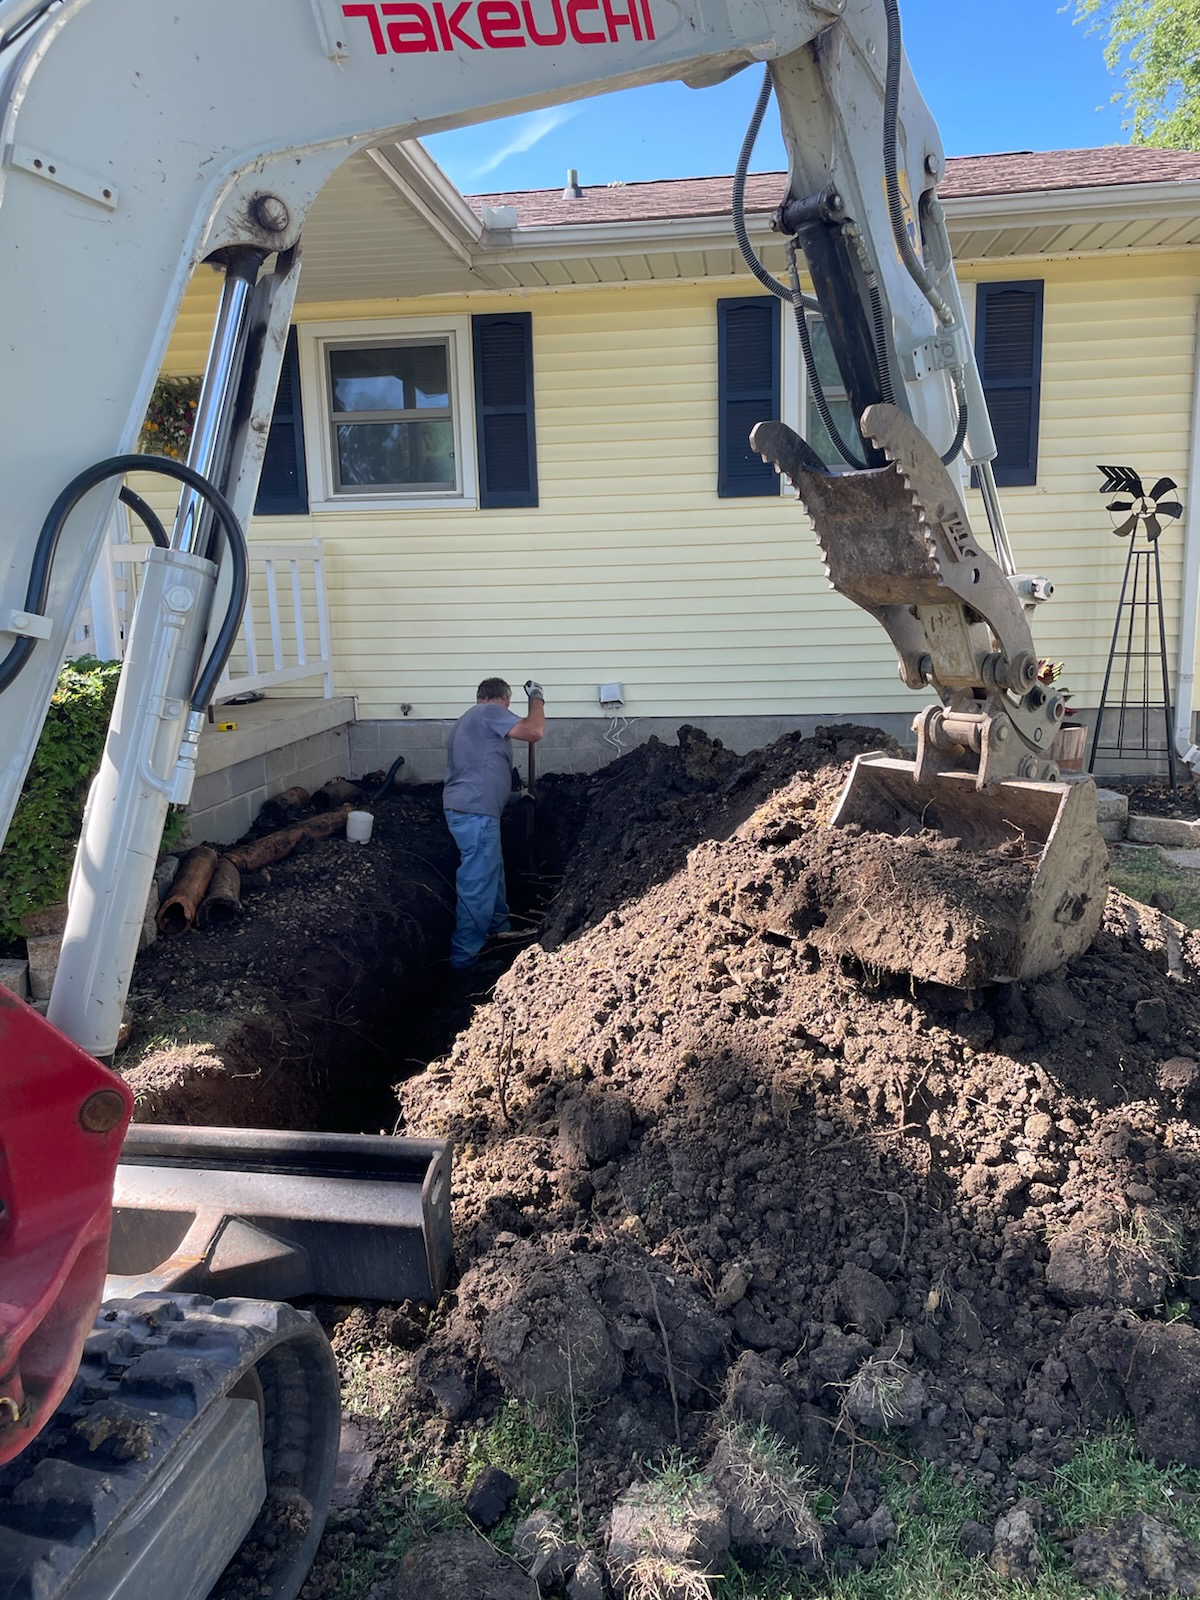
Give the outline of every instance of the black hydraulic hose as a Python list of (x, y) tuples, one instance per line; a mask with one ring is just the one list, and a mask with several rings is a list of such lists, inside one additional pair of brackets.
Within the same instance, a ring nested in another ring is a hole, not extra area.
[[(887, 54), (885, 78), (883, 146), (885, 190), (892, 232), (904, 265), (944, 326), (954, 322), (953, 312), (932, 282), (924, 265), (914, 251), (905, 223), (898, 181), (898, 158), (897, 123), (902, 56), (900, 15), (897, 0), (884, 0), (887, 34)], [(950, 448), (939, 457), (945, 466), (953, 462), (961, 451), (969, 420), (966, 396), (961, 390), (957, 393), (958, 413), (955, 435)]]
[(886, 321), (881, 293), (875, 275), (872, 270), (868, 275), (868, 286), (882, 402), (891, 405), (895, 405), (895, 397), (887, 351)]
[(405, 763), (404, 755), (399, 755), (389, 769), (385, 778), (376, 791), (369, 796), (370, 803), (376, 803), (383, 799), (390, 791), (396, 774)]
[(162, 523), (153, 509), (144, 499), (127, 486), (123, 485), (119, 493), (119, 500), (137, 515), (146, 528), (154, 544), (160, 548), (169, 548), (170, 540)]
[(962, 448), (966, 435), (969, 419), (968, 404), (964, 392), (958, 391), (958, 411), (955, 435), (949, 448), (940, 458), (943, 465), (949, 465), (956, 459)]
[[(732, 219), (736, 242), (745, 264), (760, 284), (782, 300), (793, 302), (793, 291), (777, 280), (763, 265), (750, 242), (745, 222), (744, 201), (745, 187), (750, 161), (772, 91), (770, 72), (768, 67), (764, 72), (761, 88), (740, 150), (733, 181), (732, 198)], [(806, 309), (819, 311), (819, 303), (810, 297), (801, 297)]]
[(754, 147), (772, 91), (771, 71), (766, 67), (756, 103), (740, 150), (733, 183), (732, 200), (732, 218), (736, 242), (747, 266), (759, 283), (792, 306), (811, 388), (819, 416), (837, 452), (848, 465), (861, 470), (864, 465), (844, 442), (829, 407), (815, 363), (806, 318), (806, 311), (821, 313), (820, 301), (801, 293), (795, 262), (795, 240), (789, 240), (789, 261), (794, 285), (790, 288), (779, 282), (761, 263), (750, 242), (745, 222), (744, 205), (745, 184)]
[[(184, 463), (164, 457), (130, 454), (109, 457), (78, 474), (59, 494), (45, 518), (37, 540), (26, 593), (25, 611), (36, 616), (44, 615), (53, 564), (60, 536), (68, 517), (86, 494), (105, 480), (137, 471), (153, 472), (175, 479), (196, 491), (210, 505), (229, 540), (232, 563), (231, 599), (208, 661), (196, 685), (191, 702), (193, 709), (204, 710), (232, 649), (244, 609), (248, 587), (248, 554), (243, 530), (226, 498), (201, 474)], [(10, 687), (29, 660), (37, 641), (20, 637), (0, 664), (0, 694)]]
[(899, 93), (902, 58), (900, 13), (897, 0), (884, 0), (887, 32), (887, 51), (884, 100), (883, 157), (886, 197), (893, 236), (905, 267), (943, 322), (950, 321), (949, 309), (936, 291), (923, 264), (914, 251), (905, 222), (898, 180), (897, 128)]
[[(830, 439), (841, 458), (852, 468), (862, 471), (866, 463), (857, 458), (843, 439), (831, 411), (816, 365), (806, 313), (797, 287), (791, 297), (796, 324), (810, 387), (818, 413)], [(798, 270), (795, 257), (796, 243), (792, 238), (787, 246), (790, 272), (794, 282), (798, 286)]]

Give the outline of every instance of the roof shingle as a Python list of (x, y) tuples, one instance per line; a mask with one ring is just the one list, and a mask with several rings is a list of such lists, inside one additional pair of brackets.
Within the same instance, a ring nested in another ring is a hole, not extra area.
[[(1095, 149), (1049, 152), (1020, 152), (951, 158), (938, 192), (946, 199), (1074, 190), (1141, 184), (1200, 182), (1200, 153), (1137, 146), (1114, 146)], [(586, 188), (580, 197), (565, 198), (559, 190), (522, 191), (465, 196), (468, 204), (480, 215), (484, 206), (515, 206), (520, 228), (695, 218), (730, 214), (731, 176), (662, 180)], [(751, 174), (746, 183), (747, 212), (772, 212), (784, 194), (785, 173)]]

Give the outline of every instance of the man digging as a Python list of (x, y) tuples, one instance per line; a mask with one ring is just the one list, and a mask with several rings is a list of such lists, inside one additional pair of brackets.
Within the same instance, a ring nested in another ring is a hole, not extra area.
[(476, 704), (458, 719), (449, 736), (443, 799), (445, 819), (462, 856), (456, 879), (456, 926), (451, 945), (450, 964), (454, 972), (473, 969), (486, 939), (510, 931), (501, 845), (500, 816), (512, 793), (512, 739), (534, 745), (545, 733), (544, 691), (533, 679), (524, 685), (528, 706), (524, 719), (510, 710), (512, 690), (502, 678), (486, 678), (477, 689)]

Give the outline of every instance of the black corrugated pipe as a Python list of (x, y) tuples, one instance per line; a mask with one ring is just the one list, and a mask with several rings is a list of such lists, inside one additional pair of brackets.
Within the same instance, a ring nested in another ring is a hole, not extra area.
[(393, 784), (396, 774), (405, 763), (404, 755), (398, 755), (378, 789), (369, 796), (370, 803), (374, 804), (383, 799), (389, 792)]

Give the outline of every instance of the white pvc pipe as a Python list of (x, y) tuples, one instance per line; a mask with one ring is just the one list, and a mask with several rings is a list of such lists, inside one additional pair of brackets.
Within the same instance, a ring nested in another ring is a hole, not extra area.
[(1200, 613), (1200, 507), (1197, 503), (1196, 491), (1200, 481), (1200, 311), (1198, 307), (1193, 354), (1193, 376), (1187, 502), (1184, 512), (1182, 589), (1180, 603), (1178, 659), (1175, 718), (1175, 749), (1196, 776), (1200, 776), (1200, 750), (1193, 741), (1194, 683), (1198, 617)]

